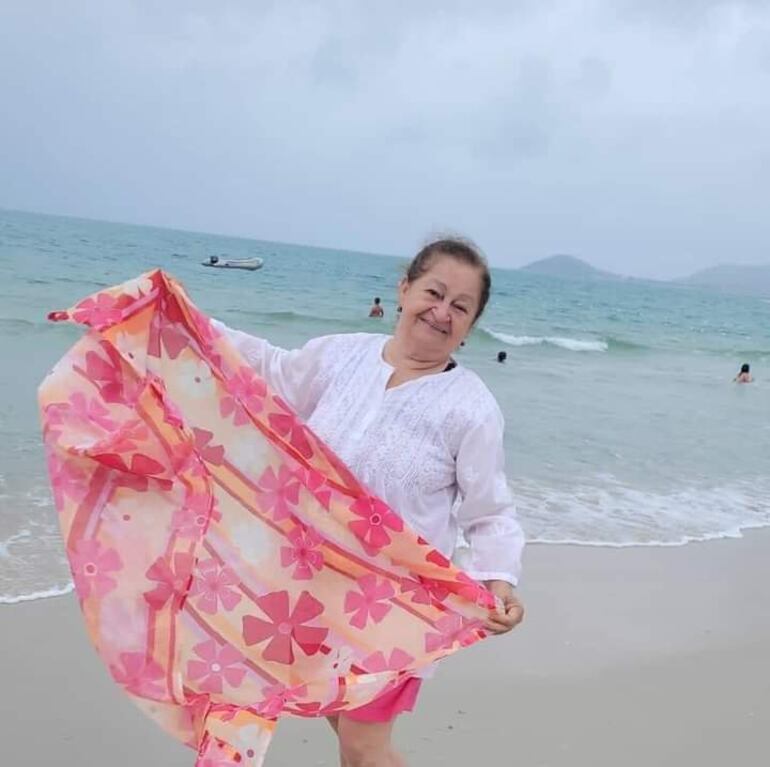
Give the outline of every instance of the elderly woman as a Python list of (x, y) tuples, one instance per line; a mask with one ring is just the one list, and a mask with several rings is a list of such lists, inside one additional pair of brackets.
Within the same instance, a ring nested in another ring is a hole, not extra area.
[[(514, 592), (524, 542), (504, 473), (503, 417), (491, 392), (476, 374), (456, 362), (452, 356), (470, 332), (489, 300), (491, 280), (486, 260), (467, 242), (444, 238), (428, 244), (415, 256), (398, 288), (400, 318), (393, 336), (362, 333), (317, 337), (298, 350), (287, 351), (218, 323), (257, 371), (370, 489), (388, 503), (415, 531), (450, 558), (457, 553), (458, 564), (502, 599), (503, 610), (489, 615), (487, 629), (502, 635), (520, 622), (524, 611)], [(342, 767), (404, 765), (389, 743), (397, 715), (413, 708), (421, 680), (412, 678), (376, 702), (329, 719), (339, 739)], [(469, 546), (455, 552), (459, 531)]]

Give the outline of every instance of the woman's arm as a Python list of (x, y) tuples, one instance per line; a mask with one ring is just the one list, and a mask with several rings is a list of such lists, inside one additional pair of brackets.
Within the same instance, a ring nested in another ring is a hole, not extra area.
[(456, 461), (457, 480), (462, 499), (458, 511), (458, 524), (469, 548), (458, 553), (459, 564), (472, 576), (480, 581), (504, 581), (516, 586), (520, 575), (522, 554), (525, 543), (524, 535), (517, 518), (514, 501), (506, 480), (503, 441), (504, 420), (496, 405), (493, 409), (464, 435)]
[(514, 501), (505, 476), (503, 440), (504, 420), (497, 405), (464, 436), (457, 458), (457, 477), (462, 499), (458, 512), (458, 524), (470, 548), (461, 551), (458, 562), (470, 575), (480, 581), (499, 599), (500, 609), (491, 612), (485, 623), (485, 628), (496, 635), (506, 633), (520, 623), (524, 616), (524, 609), (515, 592), (521, 569), (521, 558), (525, 542), (523, 531), (517, 519)]

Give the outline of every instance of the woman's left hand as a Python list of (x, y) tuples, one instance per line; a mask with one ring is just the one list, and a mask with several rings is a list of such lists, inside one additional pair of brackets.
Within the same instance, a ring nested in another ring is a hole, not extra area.
[(494, 634), (502, 634), (506, 633), (515, 627), (524, 619), (524, 607), (516, 595), (514, 588), (509, 582), (498, 580), (484, 581), (486, 588), (502, 601), (503, 611), (497, 610), (491, 611), (484, 625), (485, 629)]

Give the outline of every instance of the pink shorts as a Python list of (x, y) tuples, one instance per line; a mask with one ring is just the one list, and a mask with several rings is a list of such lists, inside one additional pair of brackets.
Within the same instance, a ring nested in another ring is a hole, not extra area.
[(390, 722), (401, 713), (412, 711), (415, 705), (422, 681), (420, 678), (410, 677), (399, 685), (368, 704), (352, 710), (341, 712), (341, 715), (358, 722), (379, 723)]

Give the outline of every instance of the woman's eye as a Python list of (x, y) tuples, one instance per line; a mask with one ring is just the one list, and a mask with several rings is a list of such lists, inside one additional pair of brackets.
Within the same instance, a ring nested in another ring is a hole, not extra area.
[(455, 305), (455, 308), (462, 312), (462, 313), (466, 314), (468, 313), (468, 309), (465, 307), (461, 305)]
[(427, 291), (431, 296), (440, 298), (440, 296), (439, 292), (433, 289), (427, 289)]

